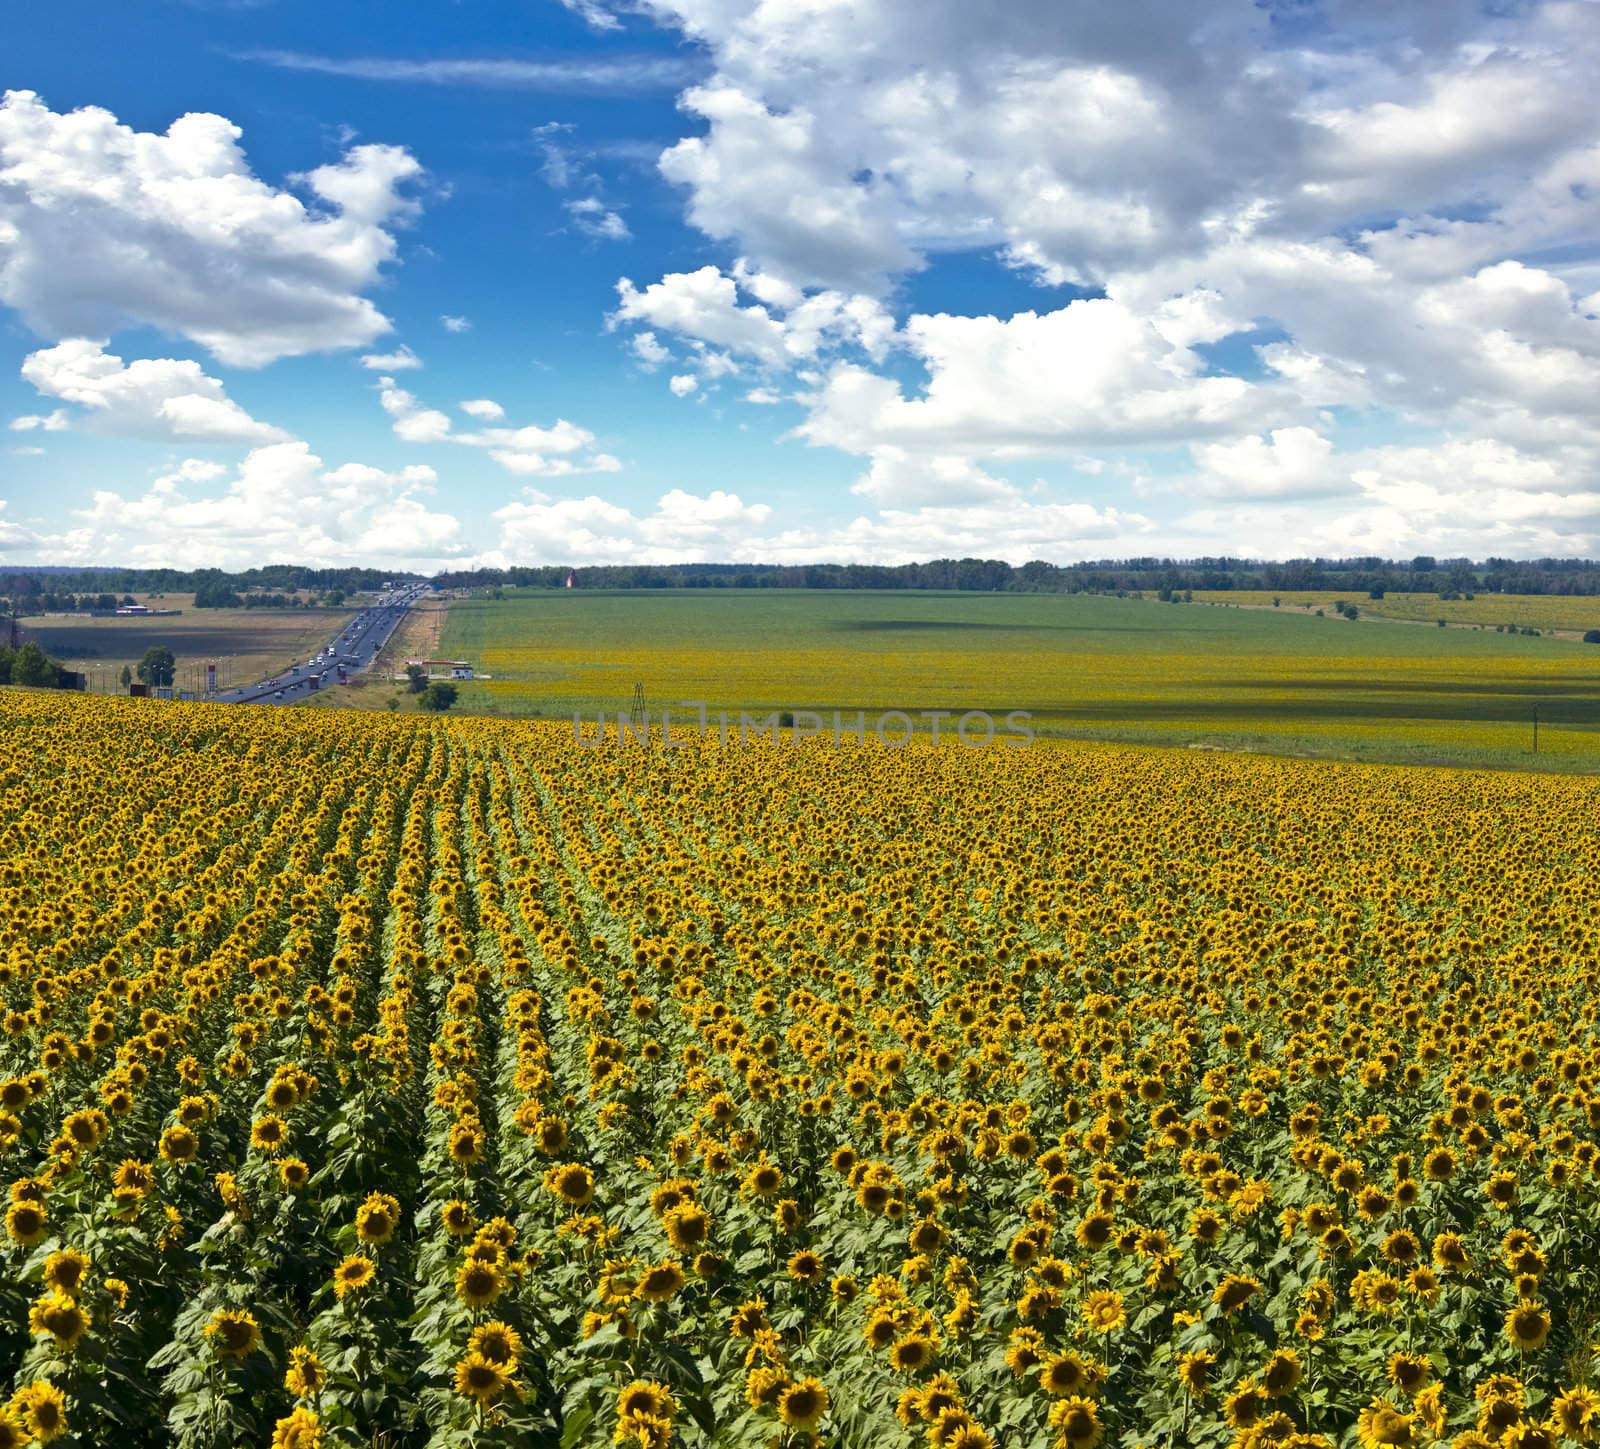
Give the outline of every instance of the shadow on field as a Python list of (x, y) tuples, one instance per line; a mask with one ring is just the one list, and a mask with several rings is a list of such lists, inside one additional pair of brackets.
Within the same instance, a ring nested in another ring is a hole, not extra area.
[(1130, 625), (1035, 623), (1003, 623), (944, 620), (884, 620), (867, 619), (831, 621), (825, 627), (834, 632), (956, 631), (961, 632), (987, 631), (1000, 632), (1046, 632), (1163, 635), (1182, 633), (1189, 634), (1220, 634), (1226, 631), (1217, 628), (1197, 627), (1163, 627), (1159, 629)]
[(1271, 721), (1310, 724), (1334, 721), (1360, 722), (1413, 721), (1506, 723), (1530, 723), (1536, 706), (1541, 724), (1600, 730), (1600, 694), (1592, 690), (1582, 695), (1559, 686), (1547, 690), (1490, 691), (1460, 687), (1448, 690), (1417, 686), (1368, 692), (1352, 698), (1351, 686), (1300, 685), (1297, 699), (1184, 700), (1110, 699), (1076, 703), (1059, 702), (1033, 707), (1036, 718), (1108, 723), (1171, 722), (1218, 725)]

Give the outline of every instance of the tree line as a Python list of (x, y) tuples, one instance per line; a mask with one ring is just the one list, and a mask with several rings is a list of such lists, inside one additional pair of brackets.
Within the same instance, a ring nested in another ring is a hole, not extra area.
[(702, 564), (517, 567), (440, 572), (432, 581), (441, 588), (505, 587), (562, 588), (571, 576), (576, 587), (596, 589), (748, 588), (921, 590), (1042, 593), (1344, 590), (1380, 598), (1385, 593), (1436, 593), (1446, 598), (1469, 593), (1600, 595), (1600, 561), (1550, 558), (1526, 561), (1418, 556), (1402, 561), (1372, 557), (1349, 559), (1296, 559), (1278, 562), (1215, 558), (1184, 560), (1150, 557), (1062, 564), (1034, 561), (1018, 566), (992, 559), (943, 559), (893, 566), (856, 564)]
[(110, 568), (62, 569), (36, 566), (0, 568), (0, 597), (15, 613), (72, 612), (113, 608), (138, 594), (195, 593), (197, 607), (294, 607), (297, 593), (321, 594), (324, 602), (343, 599), (354, 593), (379, 589), (387, 582), (417, 576), (369, 568), (316, 568), (288, 565), (273, 565), (241, 571)]

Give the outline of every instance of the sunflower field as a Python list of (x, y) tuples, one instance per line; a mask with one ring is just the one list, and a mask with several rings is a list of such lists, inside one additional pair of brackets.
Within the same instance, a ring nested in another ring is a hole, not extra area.
[(1600, 1034), (1600, 781), (1048, 743), (1025, 749), (811, 742), (579, 748), (570, 727), (5, 694), (0, 700), (0, 1157), (6, 1191), (0, 1291), (0, 1446), (639, 1446), (1090, 1449), (1094, 1446), (1554, 1446), (1600, 1435)]

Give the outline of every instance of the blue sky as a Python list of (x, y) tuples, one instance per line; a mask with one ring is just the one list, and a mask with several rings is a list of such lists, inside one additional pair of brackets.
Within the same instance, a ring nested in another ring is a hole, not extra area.
[(1343, 0), (1265, 5), (1242, 0), (1021, 1), (986, 20), (956, 0), (525, 0), (394, 6), (295, 0), (109, 6), (62, 0), (11, 22), (0, 80), (0, 420), (0, 560), (240, 565), (288, 558), (438, 564), (706, 559), (1079, 558), (1151, 553), (1596, 553), (1600, 134), (1585, 87), (1600, 50), (1600, 5)]

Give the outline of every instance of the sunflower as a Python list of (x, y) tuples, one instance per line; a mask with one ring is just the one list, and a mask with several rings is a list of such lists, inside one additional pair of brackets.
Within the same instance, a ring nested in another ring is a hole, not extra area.
[(641, 1416), (670, 1423), (676, 1412), (675, 1402), (669, 1390), (663, 1385), (652, 1381), (634, 1380), (619, 1391), (617, 1406), (619, 1417)]
[(1518, 1194), (1518, 1179), (1515, 1173), (1504, 1171), (1490, 1175), (1484, 1190), (1491, 1206), (1498, 1211), (1508, 1211), (1516, 1203)]
[(1558, 1449), (1562, 1435), (1559, 1427), (1546, 1423), (1524, 1422), (1510, 1426), (1499, 1441), (1500, 1449)]
[(1551, 1331), (1551, 1319), (1538, 1301), (1523, 1299), (1507, 1312), (1504, 1321), (1504, 1335), (1520, 1353), (1531, 1353), (1543, 1347)]
[(48, 1254), (43, 1269), (43, 1280), (46, 1285), (71, 1297), (76, 1297), (81, 1289), (90, 1265), (87, 1256), (75, 1249), (67, 1248)]
[(790, 1383), (786, 1370), (772, 1365), (757, 1365), (747, 1374), (745, 1394), (746, 1400), (750, 1407), (759, 1409), (775, 1407), (779, 1395)]
[(1438, 1183), (1450, 1180), (1458, 1169), (1455, 1156), (1449, 1149), (1440, 1147), (1431, 1151), (1425, 1157), (1423, 1163), (1424, 1176), (1430, 1181)]
[(1093, 1332), (1107, 1335), (1124, 1326), (1127, 1320), (1122, 1294), (1109, 1290), (1102, 1290), (1090, 1294), (1083, 1304), (1083, 1319)]
[(1557, 1396), (1551, 1407), (1551, 1418), (1567, 1438), (1585, 1443), (1593, 1438), (1596, 1426), (1600, 1424), (1600, 1395), (1584, 1385), (1566, 1390)]
[(200, 1154), (200, 1139), (199, 1134), (181, 1125), (167, 1128), (161, 1135), (160, 1149), (162, 1157), (172, 1163), (193, 1162)]
[(287, 1158), (279, 1164), (279, 1177), (281, 1185), (288, 1191), (295, 1192), (303, 1190), (310, 1180), (310, 1172), (306, 1163), (298, 1158)]
[(1228, 1314), (1239, 1312), (1261, 1289), (1261, 1282), (1253, 1276), (1229, 1274), (1218, 1284), (1213, 1293), (1213, 1301)]
[(1097, 1251), (1105, 1246), (1111, 1239), (1114, 1228), (1114, 1219), (1109, 1212), (1097, 1211), (1088, 1214), (1080, 1221), (1076, 1229), (1076, 1236), (1081, 1245), (1092, 1251)]
[(0, 1407), (0, 1449), (24, 1449), (33, 1436), (23, 1422), (10, 1407)]
[(748, 1195), (764, 1198), (773, 1196), (781, 1187), (784, 1179), (781, 1170), (774, 1164), (763, 1161), (754, 1165), (746, 1175), (743, 1186)]
[(491, 1362), (505, 1367), (510, 1372), (514, 1372), (523, 1350), (523, 1341), (519, 1333), (508, 1324), (498, 1321), (494, 1321), (480, 1325), (474, 1329), (468, 1341), (468, 1353), (476, 1353)]
[(1361, 1449), (1382, 1449), (1386, 1446), (1410, 1446), (1422, 1443), (1422, 1433), (1414, 1416), (1403, 1413), (1386, 1400), (1376, 1399), (1360, 1413), (1358, 1420), (1358, 1433)]
[(1065, 1397), (1086, 1391), (1090, 1381), (1088, 1370), (1083, 1360), (1075, 1353), (1069, 1351), (1049, 1358), (1039, 1365), (1038, 1375), (1041, 1386), (1050, 1397)]
[(640, 1276), (634, 1291), (635, 1296), (646, 1302), (661, 1302), (673, 1296), (682, 1289), (686, 1281), (681, 1265), (674, 1261), (669, 1261), (647, 1268)]
[(458, 1199), (446, 1203), (440, 1214), (440, 1221), (451, 1236), (460, 1237), (467, 1236), (475, 1231), (476, 1219), (470, 1204)]
[(376, 1272), (376, 1264), (369, 1256), (353, 1253), (343, 1258), (334, 1270), (333, 1280), (336, 1296), (341, 1299), (348, 1293), (366, 1288), (374, 1279)]
[(284, 1382), (286, 1390), (297, 1398), (314, 1398), (326, 1382), (326, 1374), (314, 1352), (302, 1343), (290, 1348), (289, 1365), (285, 1373)]
[(154, 1175), (149, 1164), (137, 1159), (122, 1160), (113, 1175), (113, 1186), (115, 1190), (136, 1192), (141, 1195), (149, 1191), (154, 1184)]
[(913, 1333), (904, 1336), (893, 1343), (889, 1351), (889, 1363), (896, 1371), (911, 1374), (918, 1373), (931, 1363), (937, 1351), (936, 1343), (925, 1334)]
[(253, 1149), (275, 1157), (283, 1148), (287, 1141), (288, 1132), (286, 1124), (281, 1117), (274, 1114), (268, 1114), (252, 1123), (250, 1144)]
[(20, 1410), (25, 1428), (30, 1435), (41, 1443), (49, 1443), (63, 1436), (68, 1430), (65, 1396), (59, 1388), (45, 1381), (35, 1381), (15, 1394), (12, 1405), (13, 1411)]
[(458, 1122), (451, 1131), (448, 1147), (449, 1156), (458, 1166), (471, 1167), (483, 1161), (485, 1154), (485, 1140), (481, 1131), (470, 1122)]
[(593, 1200), (595, 1185), (592, 1170), (581, 1164), (569, 1163), (549, 1169), (544, 1180), (545, 1188), (559, 1198), (570, 1207), (576, 1208), (588, 1205)]
[(505, 1285), (504, 1274), (496, 1262), (468, 1257), (456, 1274), (455, 1291), (461, 1302), (472, 1308), (486, 1307), (497, 1299)]
[(1179, 1383), (1185, 1393), (1195, 1398), (1203, 1398), (1208, 1394), (1211, 1386), (1211, 1372), (1215, 1365), (1215, 1356), (1211, 1351), (1200, 1350), (1181, 1354), (1179, 1358), (1177, 1374)]
[(246, 1358), (261, 1346), (261, 1337), (259, 1324), (252, 1314), (245, 1310), (218, 1309), (204, 1328), (204, 1335), (211, 1340), (218, 1357), (225, 1360), (238, 1361)]
[(815, 1430), (827, 1411), (829, 1404), (828, 1389), (816, 1378), (808, 1377), (781, 1389), (777, 1399), (777, 1408), (780, 1419), (787, 1427), (808, 1432)]
[(1419, 1354), (1398, 1352), (1391, 1355), (1387, 1364), (1387, 1376), (1397, 1389), (1409, 1397), (1413, 1397), (1427, 1385), (1432, 1376), (1432, 1365), (1429, 1359)]
[(45, 1237), (48, 1226), (48, 1213), (41, 1204), (28, 1200), (14, 1202), (7, 1210), (6, 1226), (9, 1236), (21, 1246), (30, 1247), (37, 1245)]
[(1078, 1395), (1056, 1400), (1050, 1409), (1049, 1424), (1057, 1430), (1057, 1443), (1064, 1449), (1093, 1449), (1100, 1443), (1103, 1433), (1097, 1406), (1092, 1400)]
[(392, 1195), (374, 1192), (369, 1194), (356, 1212), (355, 1225), (358, 1238), (362, 1243), (375, 1246), (389, 1243), (400, 1222), (400, 1205)]
[(1237, 1430), (1246, 1430), (1255, 1426), (1267, 1410), (1268, 1404), (1267, 1397), (1259, 1385), (1251, 1377), (1240, 1381), (1223, 1401), (1224, 1416), (1229, 1426)]
[(470, 1351), (457, 1363), (454, 1381), (455, 1392), (486, 1407), (495, 1403), (511, 1385), (511, 1376), (501, 1364), (497, 1364), (477, 1352)]
[(802, 1250), (792, 1254), (787, 1263), (787, 1271), (790, 1277), (800, 1282), (810, 1284), (820, 1281), (825, 1271), (824, 1263), (818, 1254), (810, 1250)]
[(1435, 1265), (1440, 1271), (1463, 1273), (1471, 1268), (1471, 1260), (1462, 1238), (1455, 1233), (1443, 1232), (1435, 1237), (1432, 1247), (1432, 1258)]
[(1291, 1349), (1278, 1349), (1269, 1356), (1261, 1371), (1262, 1388), (1269, 1397), (1280, 1397), (1292, 1391), (1299, 1383), (1303, 1374), (1303, 1369), (1298, 1355)]
[(316, 1411), (300, 1405), (277, 1421), (271, 1443), (271, 1449), (321, 1449), (323, 1438), (321, 1421)]
[(73, 1350), (90, 1327), (90, 1318), (70, 1295), (52, 1290), (35, 1302), (29, 1312), (29, 1327), (34, 1334), (47, 1333), (52, 1335), (58, 1348), (66, 1352)]

